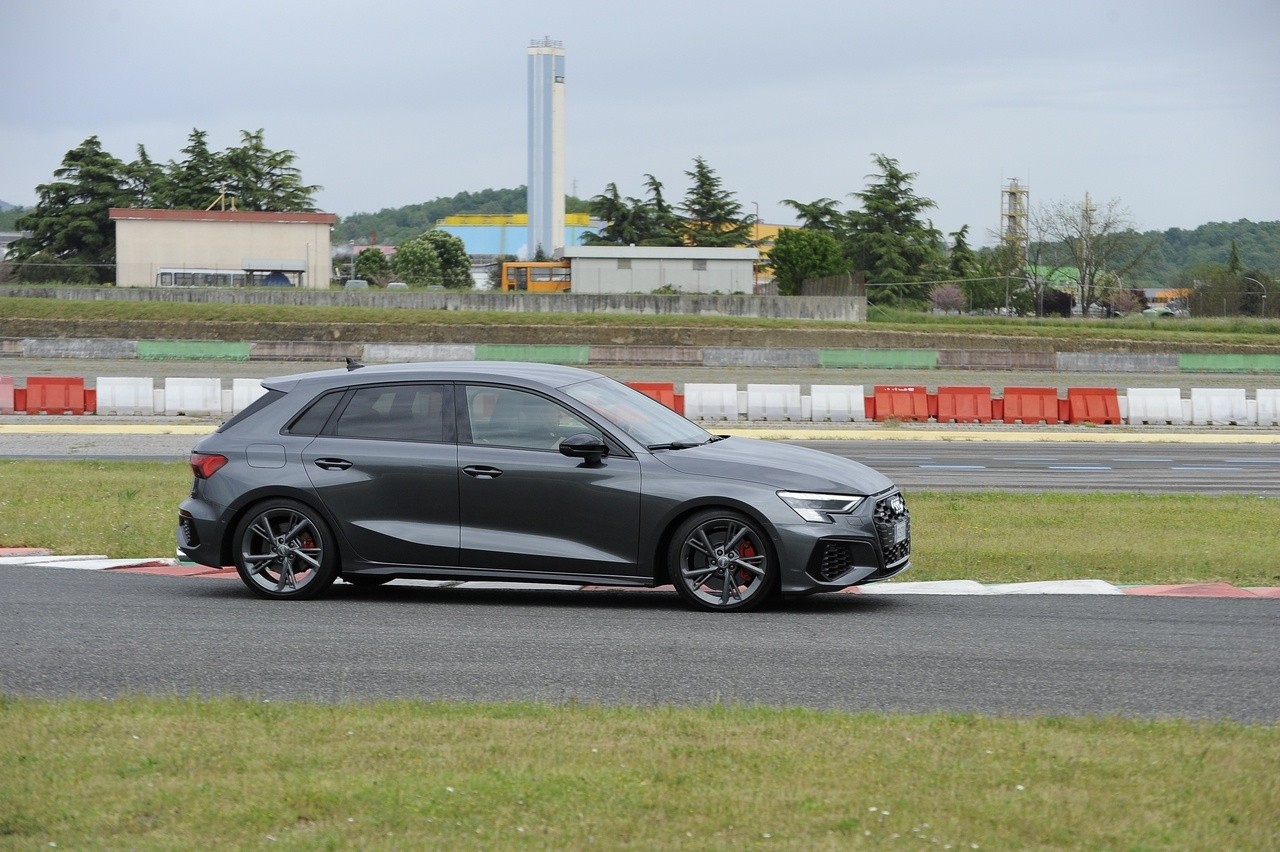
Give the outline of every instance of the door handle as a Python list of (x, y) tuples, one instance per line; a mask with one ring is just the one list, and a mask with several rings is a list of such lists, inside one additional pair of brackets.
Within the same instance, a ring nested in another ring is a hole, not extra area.
[(327, 471), (344, 470), (351, 468), (354, 464), (346, 459), (332, 458), (319, 458), (314, 461), (315, 465)]
[(464, 473), (474, 478), (481, 479), (494, 479), (503, 474), (502, 469), (481, 465), (470, 465), (463, 468)]

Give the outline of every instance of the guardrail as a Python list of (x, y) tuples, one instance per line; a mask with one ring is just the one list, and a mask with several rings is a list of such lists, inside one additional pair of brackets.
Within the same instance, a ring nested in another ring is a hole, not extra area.
[[(674, 382), (633, 382), (631, 386), (693, 420), (709, 422), (902, 422), (1042, 424), (1249, 426), (1280, 427), (1280, 388), (1257, 388), (1252, 399), (1243, 388), (1193, 388), (1185, 399), (1178, 388), (1128, 388), (1090, 387), (1068, 388), (1063, 398), (1054, 387), (1006, 387), (1000, 396), (988, 386), (940, 386), (932, 392), (924, 385), (875, 385), (868, 394), (864, 385), (812, 385), (807, 395), (799, 384), (757, 384), (685, 383), (681, 390)], [(218, 378), (165, 377), (160, 385), (149, 377), (98, 377), (90, 389), (83, 377), (29, 377), (21, 388), (11, 376), (0, 376), (0, 414), (131, 416), (227, 416), (241, 411), (264, 392), (259, 379), (235, 378), (228, 385)]]

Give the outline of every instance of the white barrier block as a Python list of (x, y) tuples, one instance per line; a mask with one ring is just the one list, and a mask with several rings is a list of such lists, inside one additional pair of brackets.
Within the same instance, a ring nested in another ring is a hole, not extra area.
[(764, 420), (800, 420), (802, 411), (800, 385), (772, 384), (747, 384), (747, 419), (751, 421)]
[(812, 420), (819, 423), (828, 420), (834, 422), (866, 422), (865, 390), (863, 385), (813, 385), (811, 389), (812, 405)]
[(245, 409), (258, 398), (266, 393), (266, 389), (261, 384), (259, 379), (233, 378), (231, 413), (235, 414)]
[(1196, 425), (1249, 425), (1245, 393), (1244, 389), (1224, 388), (1191, 388), (1192, 422)]
[(1280, 425), (1280, 389), (1258, 389), (1256, 394), (1257, 408), (1257, 425), (1264, 426)]
[(164, 411), (167, 416), (190, 415), (222, 415), (222, 395), (221, 380), (216, 378), (191, 378), (171, 377), (164, 380)]
[(97, 377), (96, 382), (96, 410), (99, 415), (151, 415), (155, 413), (154, 396), (154, 379), (149, 377)]
[(686, 383), (684, 387), (685, 401), (685, 416), (692, 420), (724, 420), (735, 421), (739, 419), (738, 391), (736, 384), (702, 383)]
[(1181, 391), (1177, 388), (1129, 388), (1127, 392), (1128, 408), (1127, 422), (1132, 425), (1145, 424), (1166, 424), (1181, 425), (1185, 423), (1182, 404)]

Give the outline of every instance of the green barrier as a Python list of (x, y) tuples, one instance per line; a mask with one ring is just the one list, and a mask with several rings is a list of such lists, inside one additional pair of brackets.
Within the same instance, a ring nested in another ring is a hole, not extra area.
[(251, 342), (195, 341), (172, 341), (140, 340), (137, 343), (137, 358), (143, 360), (223, 360), (246, 361), (250, 359)]
[(1280, 372), (1280, 355), (1266, 354), (1180, 354), (1179, 359), (1179, 369), (1183, 372), (1214, 372), (1247, 373)]
[(938, 352), (934, 350), (860, 349), (825, 349), (819, 351), (819, 363), (820, 367), (845, 368), (890, 369), (915, 368), (920, 369), (935, 369), (938, 363)]
[(589, 363), (590, 345), (520, 344), (476, 344), (474, 357), (478, 360), (492, 361), (496, 360), (549, 363), (571, 365), (584, 365)]

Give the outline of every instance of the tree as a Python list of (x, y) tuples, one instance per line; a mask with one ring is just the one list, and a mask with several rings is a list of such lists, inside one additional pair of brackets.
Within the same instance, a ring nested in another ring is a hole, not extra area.
[(372, 282), (384, 283), (386, 278), (391, 273), (391, 264), (381, 249), (371, 247), (360, 251), (356, 256), (354, 264), (354, 277), (360, 279)]
[(648, 199), (646, 207), (647, 214), (642, 221), (642, 231), (638, 245), (653, 246), (681, 246), (682, 222), (672, 206), (664, 199), (663, 186), (652, 174), (645, 174), (645, 186), (648, 191)]
[(930, 293), (930, 301), (935, 311), (941, 311), (945, 313), (962, 311), (966, 304), (966, 294), (956, 283), (948, 282), (935, 286)]
[(435, 252), (439, 263), (441, 282), (447, 289), (470, 289), (475, 285), (471, 273), (471, 263), (464, 244), (460, 238), (439, 230), (428, 230), (419, 239), (424, 240)]
[(150, 159), (144, 145), (137, 144), (137, 159), (124, 167), (124, 175), (129, 192), (133, 197), (133, 206), (146, 208), (160, 206), (167, 192), (166, 179), (163, 167)]
[(1153, 242), (1135, 231), (1127, 210), (1115, 198), (1099, 209), (1086, 194), (1083, 204), (1062, 199), (1032, 212), (1033, 227), (1043, 234), (1047, 243), (1046, 249), (1064, 265), (1075, 266), (1078, 300), (1082, 315), (1087, 315), (1091, 307), (1099, 303), (1104, 287), (1137, 268), (1151, 251)]
[(741, 204), (736, 201), (732, 193), (722, 188), (722, 181), (701, 157), (695, 157), (693, 169), (684, 173), (693, 181), (680, 207), (684, 217), (679, 231), (683, 244), (691, 246), (718, 247), (742, 246), (749, 242), (754, 219), (750, 216), (743, 217)]
[[(921, 214), (937, 205), (933, 201), (916, 195), (911, 185), (918, 174), (904, 172), (895, 159), (880, 154), (873, 157), (880, 172), (866, 176), (872, 181), (865, 190), (850, 194), (861, 202), (862, 209), (846, 213), (846, 250), (854, 269), (865, 270), (870, 283), (900, 283), (923, 282), (938, 276), (944, 267), (940, 232)], [(895, 288), (896, 294), (903, 298), (923, 301), (929, 290), (928, 284)]]
[(234, 196), (240, 209), (252, 211), (311, 211), (315, 210), (313, 196), (321, 187), (302, 184), (300, 171), (294, 164), (297, 155), (291, 150), (272, 151), (265, 145), (263, 129), (253, 132), (241, 131), (241, 146), (228, 149), (221, 157), (227, 193)]
[(165, 168), (166, 177), (165, 192), (157, 206), (176, 209), (192, 209), (203, 210), (218, 202), (223, 190), (225, 178), (221, 155), (209, 150), (205, 131), (194, 128), (188, 136), (188, 144), (180, 151), (187, 156), (180, 162), (169, 161)]
[(847, 272), (848, 268), (838, 241), (829, 233), (805, 228), (780, 230), (768, 254), (778, 291), (781, 295), (794, 295), (800, 292), (801, 284), (807, 279)]
[(89, 265), (94, 271), (93, 278), (102, 283), (112, 281), (115, 256), (115, 228), (109, 217), (109, 208), (130, 206), (132, 198), (126, 183), (124, 163), (102, 149), (98, 137), (91, 136), (64, 156), (61, 167), (53, 171), (55, 181), (37, 186), (38, 203), (32, 211), (17, 220), (18, 227), (32, 232), (31, 236), (15, 241), (12, 248), (14, 260), (34, 265), (36, 254), (44, 253), (62, 263)]
[(822, 198), (806, 204), (792, 199), (785, 199), (781, 202), (795, 210), (800, 221), (802, 228), (834, 234), (839, 234), (843, 226), (842, 218), (843, 214), (838, 210), (839, 202), (829, 198)]
[(638, 199), (622, 197), (615, 182), (610, 182), (602, 193), (591, 199), (590, 215), (606, 224), (597, 232), (588, 234), (586, 240), (588, 245), (638, 245), (644, 230), (639, 227), (637, 209), (641, 204)]
[(948, 268), (951, 275), (958, 279), (972, 278), (976, 273), (978, 266), (977, 258), (967, 241), (969, 226), (964, 224), (958, 231), (950, 233), (953, 241), (948, 257)]
[(420, 235), (399, 245), (391, 261), (392, 270), (402, 280), (413, 287), (425, 287), (431, 285), (442, 285), (443, 279), (440, 263), (434, 246)]

